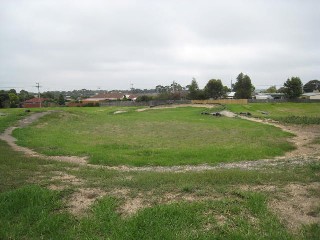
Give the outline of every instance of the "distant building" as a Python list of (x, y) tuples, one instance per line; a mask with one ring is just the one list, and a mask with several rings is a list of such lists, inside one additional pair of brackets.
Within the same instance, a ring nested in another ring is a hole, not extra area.
[(82, 100), (83, 103), (96, 103), (108, 101), (112, 101), (123, 100), (125, 99), (135, 101), (137, 97), (138, 96), (133, 95), (116, 92), (112, 93), (100, 93), (89, 98), (85, 99)]
[(263, 92), (255, 94), (254, 98), (258, 100), (266, 100), (279, 99), (283, 99), (285, 98), (285, 94), (283, 93), (264, 93)]
[(316, 100), (320, 100), (320, 93), (319, 91), (315, 91), (310, 93), (305, 93), (301, 95), (301, 98), (305, 99)]
[(22, 103), (22, 107), (25, 108), (35, 108), (42, 107), (46, 106), (46, 103), (51, 99), (45, 98), (33, 98), (28, 100), (27, 100)]
[(229, 92), (228, 94), (227, 92), (227, 97), (225, 98), (230, 99), (234, 99), (235, 97), (235, 92)]
[(259, 93), (255, 95), (255, 99), (260, 100), (274, 99), (270, 94), (264, 93)]

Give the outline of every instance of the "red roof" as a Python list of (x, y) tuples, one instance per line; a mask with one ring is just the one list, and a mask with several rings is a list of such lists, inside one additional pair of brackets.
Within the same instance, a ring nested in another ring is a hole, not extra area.
[(43, 102), (49, 100), (48, 98), (39, 98), (41, 99), (37, 98), (34, 98), (27, 100), (23, 103), (36, 103)]

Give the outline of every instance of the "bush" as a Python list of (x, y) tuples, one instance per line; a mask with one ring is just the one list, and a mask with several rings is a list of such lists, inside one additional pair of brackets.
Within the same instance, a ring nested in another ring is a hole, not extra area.
[(147, 102), (152, 100), (153, 99), (152, 96), (144, 95), (137, 97), (136, 102)]
[(84, 104), (83, 107), (98, 107), (101, 105), (98, 103), (86, 103), (88, 104)]
[(320, 119), (319, 117), (315, 117), (299, 116), (286, 116), (288, 117), (283, 117), (276, 119), (279, 120), (281, 122), (292, 124), (320, 124)]

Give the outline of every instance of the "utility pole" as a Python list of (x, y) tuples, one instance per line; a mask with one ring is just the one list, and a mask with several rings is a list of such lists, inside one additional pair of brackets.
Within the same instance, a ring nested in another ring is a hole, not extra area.
[(40, 93), (40, 89), (41, 85), (40, 87), (39, 83), (36, 83), (36, 86), (34, 87), (38, 88), (38, 98), (40, 106), (41, 109), (41, 104)]
[(133, 83), (130, 83), (131, 89), (131, 93), (133, 93)]

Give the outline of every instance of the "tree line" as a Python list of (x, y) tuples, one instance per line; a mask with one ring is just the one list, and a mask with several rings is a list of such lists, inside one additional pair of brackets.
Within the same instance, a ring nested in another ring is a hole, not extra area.
[[(234, 98), (241, 99), (248, 99), (252, 98), (255, 88), (252, 84), (249, 76), (241, 72), (237, 77), (235, 83), (229, 88), (223, 85), (221, 79), (210, 79), (202, 90), (200, 89), (195, 78), (193, 78), (190, 84), (184, 87), (174, 81), (169, 85), (166, 86), (158, 85), (153, 89), (131, 89), (129, 93), (140, 94), (136, 101), (149, 101), (154, 99), (163, 100), (176, 100), (185, 99), (196, 100), (215, 99), (226, 98), (228, 93), (235, 91)], [(278, 90), (275, 85), (270, 87), (263, 92), (270, 93), (283, 93), (287, 99), (294, 99), (300, 97), (303, 92), (307, 92), (320, 91), (320, 80), (312, 80), (303, 85), (301, 79), (298, 77), (290, 77), (284, 83)], [(40, 97), (49, 99), (49, 101), (60, 105), (64, 105), (66, 96), (68, 96), (75, 100), (86, 98), (106, 91), (104, 90), (92, 90), (80, 89), (82, 90), (64, 91), (50, 91), (42, 93)], [(35, 97), (35, 94), (22, 90), (18, 93), (15, 89), (11, 89), (8, 91), (0, 90), (0, 108), (9, 108), (21, 107), (22, 103), (27, 100)], [(120, 92), (127, 92), (123, 90), (113, 90)]]

